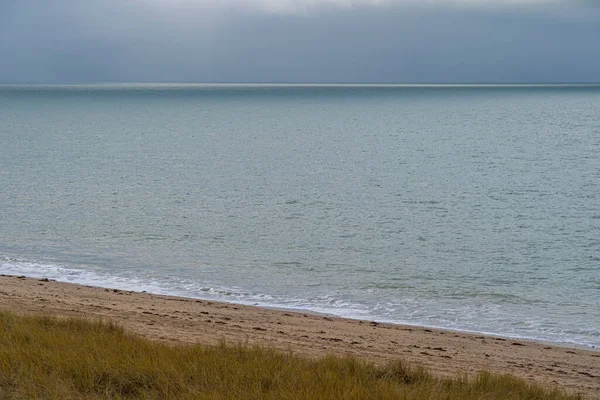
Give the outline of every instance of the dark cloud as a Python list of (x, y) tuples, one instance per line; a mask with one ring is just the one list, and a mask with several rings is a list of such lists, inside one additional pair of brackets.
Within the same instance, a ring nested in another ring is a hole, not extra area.
[(586, 1), (572, 1), (571, 5), (527, 6), (493, 9), (486, 7), (431, 7), (390, 4), (377, 7), (323, 7), (319, 12), (299, 13), (260, 12), (231, 6), (225, 11), (208, 5), (190, 2), (145, 1), (90, 0), (83, 2), (54, 0), (51, 7), (32, 0), (0, 0), (0, 82), (87, 82), (110, 81), (229, 82), (579, 82), (600, 81), (600, 56), (596, 39), (600, 36), (600, 9), (575, 6)]

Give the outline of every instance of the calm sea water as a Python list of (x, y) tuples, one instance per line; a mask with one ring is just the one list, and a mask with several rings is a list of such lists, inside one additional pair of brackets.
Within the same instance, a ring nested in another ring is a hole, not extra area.
[(0, 86), (0, 273), (47, 277), (65, 281), (270, 306), (306, 309), (344, 316), (600, 346), (600, 86), (470, 87), (95, 85), (89, 86)]

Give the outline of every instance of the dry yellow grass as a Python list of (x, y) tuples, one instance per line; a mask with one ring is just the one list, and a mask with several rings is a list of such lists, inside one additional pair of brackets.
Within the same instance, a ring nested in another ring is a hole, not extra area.
[(400, 360), (381, 367), (353, 358), (326, 357), (314, 360), (265, 348), (242, 346), (171, 346), (125, 333), (122, 328), (111, 324), (81, 320), (18, 316), (12, 313), (0, 312), (0, 399), (326, 399), (446, 399), (450, 400), (489, 399), (536, 399), (543, 400), (576, 399), (581, 398), (531, 385), (517, 378), (483, 373), (471, 381), (462, 376), (452, 379), (436, 377), (424, 369), (407, 367)]

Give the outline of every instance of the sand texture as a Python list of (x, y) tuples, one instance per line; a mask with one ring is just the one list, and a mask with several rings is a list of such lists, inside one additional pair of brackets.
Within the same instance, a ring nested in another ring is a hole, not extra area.
[(330, 354), (350, 354), (377, 362), (401, 358), (415, 365), (424, 365), (442, 374), (473, 373), (482, 370), (513, 374), (533, 382), (551, 386), (558, 386), (572, 392), (584, 394), (588, 399), (600, 399), (600, 351), (554, 346), (542, 343), (398, 325), (394, 325), (224, 303), (84, 286), (20, 277), (0, 276), (0, 308), (24, 314), (40, 314), (92, 318), (115, 321), (130, 331), (153, 339), (176, 343), (191, 343), (214, 344), (219, 342), (260, 344), (311, 356)]

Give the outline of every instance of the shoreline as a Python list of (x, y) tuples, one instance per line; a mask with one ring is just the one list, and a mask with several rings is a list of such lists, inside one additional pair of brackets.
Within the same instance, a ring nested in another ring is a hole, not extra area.
[[(63, 280), (63, 276), (73, 273), (80, 273), (84, 270), (65, 267), (51, 263), (55, 270), (39, 272), (38, 266), (47, 267), (47, 264), (39, 264), (33, 261), (25, 262), (27, 269), (21, 265), (17, 268), (3, 268), (0, 275), (15, 276), (24, 276), (35, 279), (47, 278), (61, 282), (84, 286), (90, 286), (115, 289), (126, 291), (145, 292), (167, 296), (182, 297), (198, 300), (210, 301), (257, 307), (282, 311), (305, 313), (321, 316), (325, 316), (355, 320), (372, 321), (389, 324), (425, 328), (459, 333), (497, 337), (514, 340), (531, 341), (554, 346), (595, 351), (600, 351), (600, 344), (552, 339), (554, 338), (526, 336), (504, 332), (489, 331), (457, 327), (450, 327), (435, 325), (429, 325), (420, 321), (408, 321), (381, 319), (373, 315), (358, 315), (354, 313), (344, 314), (329, 310), (317, 310), (298, 306), (288, 305), (244, 299), (225, 299), (209, 295), (197, 296), (185, 291), (168, 289), (158, 284), (145, 282), (139, 283), (108, 276), (106, 277), (96, 276), (92, 271), (85, 279)], [(8, 257), (9, 261), (23, 261), (16, 258)]]
[(231, 344), (240, 343), (265, 346), (314, 357), (330, 354), (349, 355), (378, 363), (400, 358), (414, 365), (422, 365), (441, 375), (472, 374), (482, 370), (498, 373), (510, 373), (531, 382), (558, 387), (574, 393), (580, 393), (591, 399), (600, 399), (600, 353), (599, 349), (449, 330), (351, 319), (307, 311), (245, 305), (198, 299), (80, 285), (43, 279), (2, 275), (0, 279), (0, 309), (23, 314), (39, 314), (67, 317), (101, 319), (118, 323), (130, 332), (173, 344), (184, 343), (216, 344), (223, 340)]
[(492, 339), (498, 338), (515, 341), (535, 343), (549, 346), (575, 350), (580, 350), (600, 353), (600, 347), (571, 342), (556, 342), (528, 337), (522, 337), (498, 334), (496, 333), (475, 331), (464, 329), (457, 329), (428, 325), (424, 325), (416, 323), (388, 321), (384, 320), (353, 318), (355, 317), (346, 317), (330, 313), (315, 311), (309, 309), (280, 307), (276, 306), (237, 303), (224, 301), (182, 296), (170, 295), (167, 294), (163, 296), (188, 298), (194, 300), (209, 301), (213, 302), (240, 306), (255, 307), (270, 310), (293, 313), (309, 314), (318, 317), (327, 317), (337, 319), (344, 319), (354, 321), (362, 321), (367, 323), (376, 322), (377, 324), (397, 326), (410, 328), (425, 329), (449, 333), (488, 337)]

